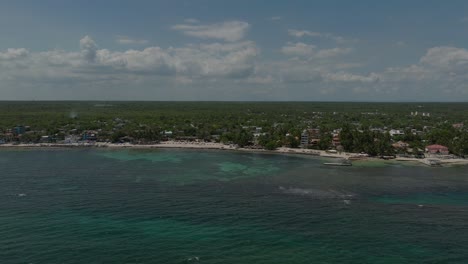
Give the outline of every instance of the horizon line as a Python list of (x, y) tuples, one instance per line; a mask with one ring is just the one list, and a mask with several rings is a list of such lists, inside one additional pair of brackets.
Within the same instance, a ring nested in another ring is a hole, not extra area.
[(194, 103), (198, 102), (202, 103), (211, 102), (215, 103), (217, 102), (224, 103), (228, 102), (237, 103), (468, 103), (468, 101), (363, 101), (357, 100), (345, 101), (335, 100), (337, 101), (329, 100), (312, 100), (308, 101), (304, 100), (273, 100), (269, 101), (265, 100), (92, 100), (78, 100), (70, 99), (50, 100), (46, 99), (44, 100), (0, 100), (0, 103), (7, 102), (124, 102), (168, 102), (181, 103), (179, 102)]

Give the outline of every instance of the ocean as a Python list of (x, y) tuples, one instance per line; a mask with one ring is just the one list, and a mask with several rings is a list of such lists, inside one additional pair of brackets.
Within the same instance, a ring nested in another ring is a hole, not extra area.
[(277, 263), (468, 263), (468, 166), (431, 168), (419, 165), (390, 162), (356, 163), (351, 167), (335, 167), (322, 165), (325, 160), (316, 157), (222, 151), (169, 150), (38, 149), (34, 150), (9, 149), (0, 151), (0, 264), (35, 263)]

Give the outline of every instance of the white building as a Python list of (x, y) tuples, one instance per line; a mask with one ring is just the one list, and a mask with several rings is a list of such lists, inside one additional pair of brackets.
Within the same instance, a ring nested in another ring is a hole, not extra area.
[(300, 146), (303, 148), (307, 148), (309, 143), (309, 135), (307, 130), (305, 130), (301, 133), (301, 137)]
[(402, 130), (392, 129), (389, 131), (390, 136), (394, 137), (392, 136), (404, 135), (404, 132)]

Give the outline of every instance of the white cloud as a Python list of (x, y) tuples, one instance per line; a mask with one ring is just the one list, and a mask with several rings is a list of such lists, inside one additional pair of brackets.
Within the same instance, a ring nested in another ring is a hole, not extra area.
[(288, 56), (311, 56), (315, 51), (316, 47), (313, 45), (309, 45), (301, 42), (295, 43), (288, 42), (287, 45), (282, 47), (281, 50), (282, 53)]
[(339, 47), (328, 49), (318, 49), (316, 46), (300, 42), (294, 43), (289, 42), (281, 48), (281, 51), (284, 55), (291, 56), (307, 57), (310, 59), (325, 59), (335, 57), (349, 53), (353, 50), (350, 48), (339, 48)]
[(315, 32), (306, 30), (303, 30), (289, 29), (288, 32), (289, 35), (298, 38), (308, 37), (312, 37), (328, 39), (332, 40), (338, 43), (347, 43), (356, 42), (359, 40), (352, 38), (347, 38), (330, 33)]
[[(306, 97), (320, 94), (323, 98), (357, 100), (421, 100), (425, 101), (452, 100), (468, 100), (468, 50), (454, 47), (436, 47), (428, 49), (425, 55), (415, 64), (405, 67), (391, 67), (379, 72), (362, 73), (352, 72), (353, 68), (363, 66), (358, 63), (347, 63), (340, 55), (351, 51), (347, 49), (322, 49), (314, 48), (311, 53), (306, 43), (300, 45), (288, 43), (287, 47), (291, 50), (291, 55), (308, 54), (302, 58), (296, 58), (285, 61), (279, 61), (262, 65), (265, 68), (258, 72), (260, 76), (273, 75), (277, 83), (284, 83), (284, 89), (290, 90), (294, 87), (303, 87), (302, 94)], [(296, 52), (296, 46), (303, 48), (298, 50), (307, 50), (303, 52)], [(305, 92), (306, 87), (310, 89), (310, 93)], [(323, 58), (318, 60), (318, 56)]]
[(226, 22), (213, 24), (205, 25), (196, 24), (198, 25), (188, 24), (180, 24), (172, 26), (172, 29), (182, 32), (186, 35), (199, 38), (206, 39), (218, 39), (230, 42), (238, 41), (243, 39), (248, 30), (250, 26), (247, 22), (239, 21), (230, 21)]
[[(450, 90), (460, 90), (468, 80), (468, 50), (461, 48), (444, 46), (442, 47), (435, 47), (428, 49), (425, 55), (420, 58), (419, 63), (404, 67), (391, 67), (387, 69), (381, 74), (384, 81), (394, 83), (412, 83), (416, 87), (427, 89), (444, 89), (450, 87)], [(434, 94), (434, 90), (432, 93), (429, 94)]]
[(314, 37), (318, 37), (322, 36), (322, 33), (317, 32), (313, 32), (306, 30), (299, 30), (289, 29), (288, 32), (289, 35), (299, 38), (306, 36)]
[(243, 100), (257, 98), (300, 100), (400, 100), (468, 100), (468, 49), (445, 46), (430, 48), (418, 61), (408, 66), (397, 66), (374, 72), (366, 72), (361, 63), (351, 56), (344, 56), (353, 50), (343, 47), (323, 49), (302, 42), (288, 43), (280, 50), (288, 57), (273, 59), (261, 59), (259, 49), (255, 43), (250, 41), (195, 44), (169, 48), (151, 47), (118, 51), (100, 48), (91, 37), (87, 36), (80, 40), (80, 49), (75, 51), (53, 50), (40, 52), (11, 48), (0, 52), (0, 86), (3, 98), (16, 100), (21, 92), (23, 99), (30, 99), (29, 94), (57, 96), (70, 99), (79, 94), (80, 99), (108, 98), (109, 94), (116, 95), (115, 99), (208, 99)]
[(96, 44), (92, 38), (88, 36), (84, 36), (80, 41), (80, 46), (82, 55), (85, 60), (89, 62), (94, 62), (96, 55), (97, 48), (98, 48)]
[(276, 81), (274, 77), (270, 75), (266, 75), (268, 76), (254, 76), (250, 77), (245, 80), (245, 83), (254, 84), (272, 84)]
[(118, 35), (116, 39), (117, 43), (121, 44), (132, 45), (141, 45), (148, 44), (149, 41), (144, 39), (137, 39), (131, 38), (127, 36)]
[(0, 52), (0, 60), (9, 60), (25, 57), (29, 54), (29, 51), (27, 49), (21, 48), (16, 49), (12, 48), (8, 48), (6, 52)]
[(315, 57), (321, 59), (334, 57), (350, 53), (353, 50), (350, 48), (342, 48), (336, 47), (338, 48), (324, 49), (320, 50), (316, 53)]
[(331, 73), (325, 74), (324, 78), (328, 81), (339, 82), (357, 82), (370, 83), (374, 83), (379, 81), (380, 77), (378, 74), (372, 73), (367, 76), (360, 75), (343, 72), (339, 72), (335, 73)]
[(0, 75), (0, 80), (7, 75), (20, 77), (49, 79), (54, 78), (80, 78), (85, 79), (100, 76), (114, 76), (118, 78), (133, 76), (176, 76), (189, 79), (230, 78), (246, 78), (254, 73), (255, 59), (259, 52), (255, 44), (249, 41), (234, 43), (217, 43), (197, 45), (190, 45), (185, 47), (164, 49), (159, 47), (150, 47), (140, 50), (131, 49), (123, 52), (113, 51), (106, 49), (98, 49), (97, 45), (91, 37), (86, 36), (80, 40), (80, 52), (69, 52), (57, 50), (31, 53), (24, 49), (11, 49), (0, 53), (0, 67), (3, 71)]
[(443, 46), (441, 47), (434, 47), (429, 49), (426, 54), (422, 57), (420, 61), (421, 63), (430, 65), (434, 67), (443, 68), (452, 68), (463, 67), (466, 69), (468, 65), (468, 50), (454, 47)]

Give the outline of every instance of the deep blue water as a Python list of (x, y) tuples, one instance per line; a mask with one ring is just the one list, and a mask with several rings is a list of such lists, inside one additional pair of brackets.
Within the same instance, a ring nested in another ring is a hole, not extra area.
[(323, 160), (309, 157), (228, 152), (222, 151), (158, 150), (147, 151), (81, 149), (77, 150), (0, 150), (0, 263), (293, 263), (468, 263), (468, 167), (432, 168), (391, 163), (367, 163), (349, 167), (329, 167), (322, 165)]

